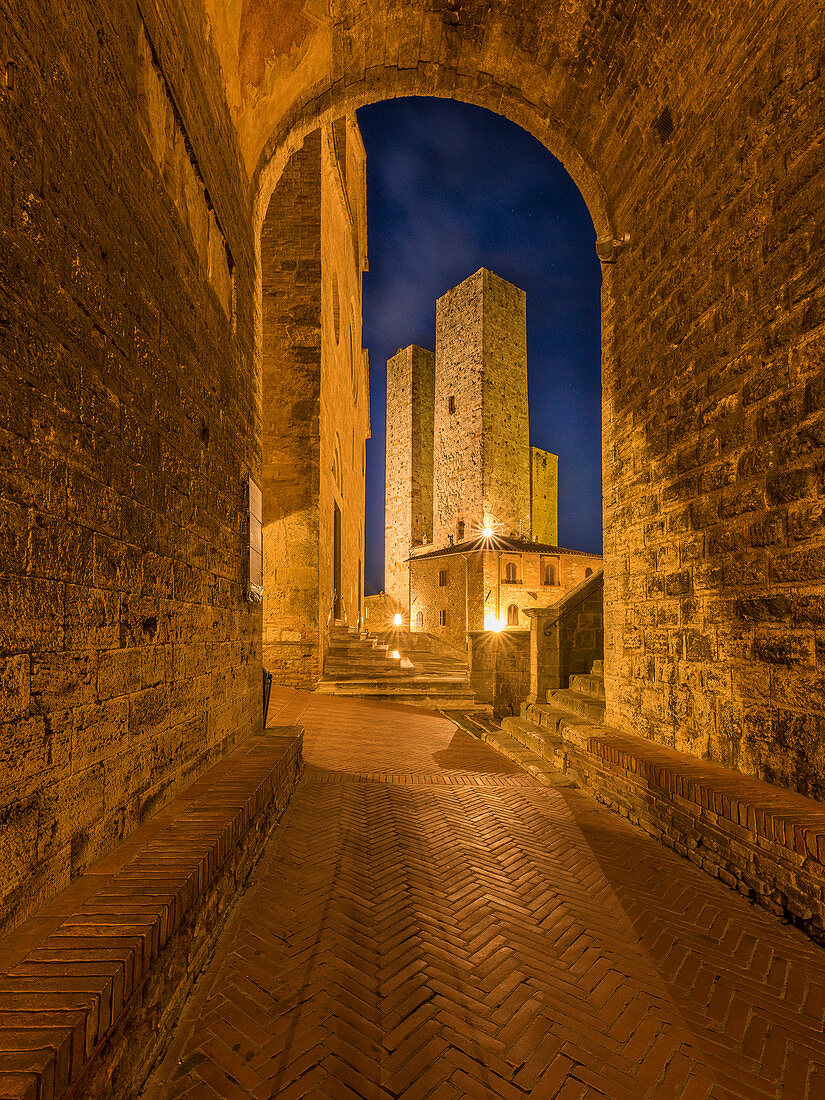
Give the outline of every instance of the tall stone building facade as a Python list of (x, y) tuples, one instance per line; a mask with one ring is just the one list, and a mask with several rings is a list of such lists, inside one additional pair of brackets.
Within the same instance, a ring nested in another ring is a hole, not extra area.
[(434, 491), (433, 538), (436, 546), (444, 546), (451, 536), (456, 542), (488, 521), (527, 534), (530, 523), (530, 461), (527, 382), (526, 323), (526, 297), (523, 291), (483, 268), (438, 299), (436, 310), (435, 396), (434, 413)]
[(462, 647), (467, 630), (527, 625), (523, 608), (551, 603), (601, 563), (601, 557), (558, 548), (558, 456), (529, 445), (525, 292), (486, 269), (481, 269), (437, 300), (435, 353), (413, 346), (399, 351), (387, 364), (387, 424), (385, 553), (385, 600), (372, 600), (374, 622), (399, 612), (414, 630), (425, 630)]
[(385, 541), (386, 567), (385, 589), (399, 600), (408, 586), (408, 571), (406, 560), (411, 546), (431, 543), (432, 537), (433, 513), (433, 409), (435, 357), (431, 351), (415, 346), (411, 346), (398, 352), (387, 364), (387, 393), (392, 395), (392, 408), (388, 408), (386, 431)]
[(322, 671), (327, 622), (334, 618), (356, 626), (362, 613), (364, 526), (365, 446), (369, 433), (368, 366), (361, 339), (362, 273), (366, 266), (365, 154), (355, 117), (344, 117), (311, 133), (291, 159), (271, 199), (262, 230), (263, 322), (263, 659), (278, 683), (311, 687)]

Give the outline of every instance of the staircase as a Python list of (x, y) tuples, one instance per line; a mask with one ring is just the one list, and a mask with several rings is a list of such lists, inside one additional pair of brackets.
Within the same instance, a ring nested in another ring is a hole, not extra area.
[(500, 724), (502, 728), (525, 747), (559, 767), (563, 767), (563, 740), (558, 729), (563, 723), (567, 740), (578, 740), (576, 732), (580, 725), (582, 744), (593, 733), (593, 726), (600, 726), (604, 723), (605, 703), (603, 660), (598, 660), (593, 662), (590, 673), (570, 675), (568, 688), (548, 691), (546, 703), (523, 703), (520, 717), (505, 717)]
[(322, 676), (315, 689), (318, 693), (394, 702), (437, 709), (444, 708), (489, 713), (491, 708), (477, 703), (467, 679), (467, 664), (459, 658), (450, 659), (417, 651), (415, 664), (404, 650), (402, 634), (397, 641), (398, 649), (366, 632), (358, 633), (341, 624), (333, 624)]

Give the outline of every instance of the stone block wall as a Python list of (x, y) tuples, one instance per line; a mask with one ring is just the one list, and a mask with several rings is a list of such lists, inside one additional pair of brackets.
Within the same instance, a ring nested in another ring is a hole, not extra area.
[(559, 463), (558, 456), (535, 447), (530, 447), (530, 468), (531, 474), (530, 491), (532, 526), (531, 533), (539, 542), (549, 545), (558, 545), (558, 477)]
[[(323, 128), (321, 207), (321, 286), (322, 316), (320, 418), (319, 574), (318, 615), (324, 627), (334, 598), (333, 528), (336, 503), (341, 513), (341, 593), (347, 625), (355, 629), (363, 610), (363, 582), (366, 450), (370, 427), (368, 360), (362, 345), (362, 272), (366, 264), (366, 165), (364, 149), (354, 115)], [(336, 297), (339, 313), (336, 325)]]
[[(681, 78), (667, 92), (660, 84), (640, 117), (634, 156), (615, 147), (606, 165), (606, 180), (615, 168), (617, 226), (632, 228), (635, 243), (621, 276), (621, 310), (615, 313), (616, 351), (604, 364), (606, 618), (609, 720), (625, 729), (817, 798), (825, 797), (825, 669), (823, 665), (825, 558), (825, 298), (822, 276), (825, 241), (816, 214), (825, 184), (822, 11), (814, 5), (736, 4), (715, 16), (698, 12), (674, 25), (675, 35), (656, 51)], [(676, 127), (664, 144), (651, 124), (668, 104)]]
[(531, 625), (531, 670), (530, 701), (541, 703), (545, 702), (548, 691), (568, 687), (570, 675), (591, 672), (594, 661), (604, 659), (604, 573), (600, 569), (567, 593), (565, 597), (553, 606), (528, 612)]
[(451, 537), (460, 542), (459, 522), (464, 521), (466, 538), (478, 533), (487, 516), (496, 522), (507, 535), (513, 531), (529, 534), (530, 496), (526, 345), (526, 309), (524, 292), (483, 268), (438, 300), (436, 311), (434, 490), (433, 541), (437, 547), (445, 546)]
[(320, 675), (322, 615), (319, 604), (320, 572), (321, 410), (322, 272), (321, 193), (322, 167), (321, 131), (316, 129), (290, 159), (269, 204), (261, 235), (261, 259), (263, 282), (263, 357), (262, 390), (264, 599), (263, 604), (263, 662), (278, 683), (309, 687)]
[(530, 500), (531, 457), (529, 437), (527, 378), (526, 295), (524, 291), (487, 270), (481, 272), (484, 353), (483, 392), (483, 508), (503, 533), (529, 537), (531, 528)]
[(414, 544), (429, 543), (432, 539), (433, 501), (434, 378), (435, 356), (431, 351), (415, 346), (400, 350), (387, 364), (385, 527), (385, 590), (388, 596), (404, 609), (409, 609), (409, 570), (406, 561)]
[(333, 599), (334, 508), (337, 504), (341, 517), (341, 593), (346, 620), (354, 628), (361, 613), (363, 585), (365, 443), (369, 430), (368, 370), (361, 342), (361, 271), (365, 256), (365, 231), (356, 218), (365, 184), (363, 147), (354, 120), (341, 119), (341, 125), (315, 130), (288, 162), (271, 199), (261, 234), (263, 301), (264, 584), (263, 637), (264, 662), (279, 683), (310, 687), (321, 674), (326, 625)]
[[(469, 612), (469, 630), (483, 630), (483, 582), (484, 578), (482, 553), (475, 552), (467, 555), (454, 554), (425, 558), (412, 563), (410, 573), (411, 595), (410, 608), (411, 630), (424, 632), (464, 651), (466, 647), (467, 616)], [(438, 613), (442, 610), (446, 612), (446, 624), (440, 625)], [(446, 585), (439, 584), (439, 573), (446, 572)], [(423, 616), (422, 624), (418, 625), (419, 610)]]
[(142, 7), (94, 0), (32, 2), (0, 19), (0, 49), (5, 77), (0, 88), (0, 800), (0, 931), (13, 927), (156, 811), (261, 722), (259, 614), (244, 601), (244, 485), (258, 470), (253, 324), (254, 250), (249, 232), (248, 183), (223, 90), (221, 72), (203, 26), (173, 0)]
[(521, 705), (528, 697), (530, 689), (530, 630), (511, 630), (501, 633), (486, 631), (471, 631), (468, 636), (469, 680), (478, 702), (491, 704), (495, 717), (517, 714)]

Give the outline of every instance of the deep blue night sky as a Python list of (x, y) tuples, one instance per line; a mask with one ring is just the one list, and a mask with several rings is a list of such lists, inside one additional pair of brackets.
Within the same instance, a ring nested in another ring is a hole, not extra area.
[(365, 577), (367, 594), (383, 589), (384, 481), (386, 362), (398, 349), (413, 343), (434, 349), (435, 299), (484, 265), (527, 292), (528, 366), (531, 444), (559, 454), (559, 539), (561, 546), (601, 553), (600, 266), (595, 253), (595, 232), (585, 201), (562, 165), (526, 131), (487, 110), (447, 100), (408, 97), (363, 108), (357, 114), (367, 152), (370, 271), (364, 275), (364, 343), (370, 353), (372, 437), (367, 446), (367, 475)]

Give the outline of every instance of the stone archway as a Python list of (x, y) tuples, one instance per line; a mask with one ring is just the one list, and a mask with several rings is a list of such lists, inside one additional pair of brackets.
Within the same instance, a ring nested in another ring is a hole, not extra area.
[[(579, 155), (562, 129), (549, 126), (533, 109), (529, 108), (520, 92), (513, 87), (509, 97), (482, 96), (468, 87), (463, 94), (449, 94), (441, 88), (434, 93), (430, 87), (431, 77), (421, 72), (417, 79), (408, 81), (410, 94), (421, 95), (434, 94), (488, 108), (525, 129), (564, 165), (581, 191), (590, 211), (598, 237), (613, 237), (612, 225), (607, 209), (606, 195), (600, 180), (585, 159)], [(277, 195), (285, 171), (301, 154), (306, 145), (317, 133), (334, 127), (345, 111), (352, 117), (358, 108), (390, 97), (374, 87), (355, 90), (350, 88), (339, 96), (325, 95), (314, 100), (288, 130), (268, 143), (255, 178), (254, 220), (257, 242), (261, 242), (261, 232), (265, 232), (267, 211), (271, 211), (272, 197)], [(603, 269), (602, 292), (602, 366), (612, 361), (612, 265), (608, 264)], [(263, 330), (260, 311), (257, 335), (259, 378), (262, 367), (262, 344)], [(263, 279), (260, 250), (257, 259), (257, 302), (261, 301)], [(267, 653), (265, 611), (264, 620), (264, 659)], [(323, 618), (323, 606), (319, 613), (319, 623)], [(322, 653), (317, 668), (323, 667)], [(348, 326), (342, 323), (342, 333)]]
[(810, 676), (821, 676), (821, 656), (804, 609), (789, 625), (785, 608), (817, 599), (822, 582), (819, 447), (813, 443), (819, 406), (822, 243), (805, 190), (820, 173), (818, 111), (809, 107), (820, 66), (815, 38), (794, 29), (822, 22), (817, 6), (735, 2), (720, 10), (644, 9), (571, 0), (559, 6), (478, 4), (463, 0), (431, 8), (403, 2), (356, 7), (337, 2), (293, 71), (284, 60), (280, 82), (248, 100), (256, 120), (243, 122), (256, 221), (285, 161), (317, 122), (381, 99), (407, 95), (449, 96), (495, 110), (533, 134), (566, 166), (588, 204), (600, 238), (633, 240), (606, 269), (603, 287), (603, 448), (605, 556), (605, 681), (608, 722), (634, 733), (821, 797), (825, 794), (825, 758), (818, 750), (822, 717), (801, 710)]

